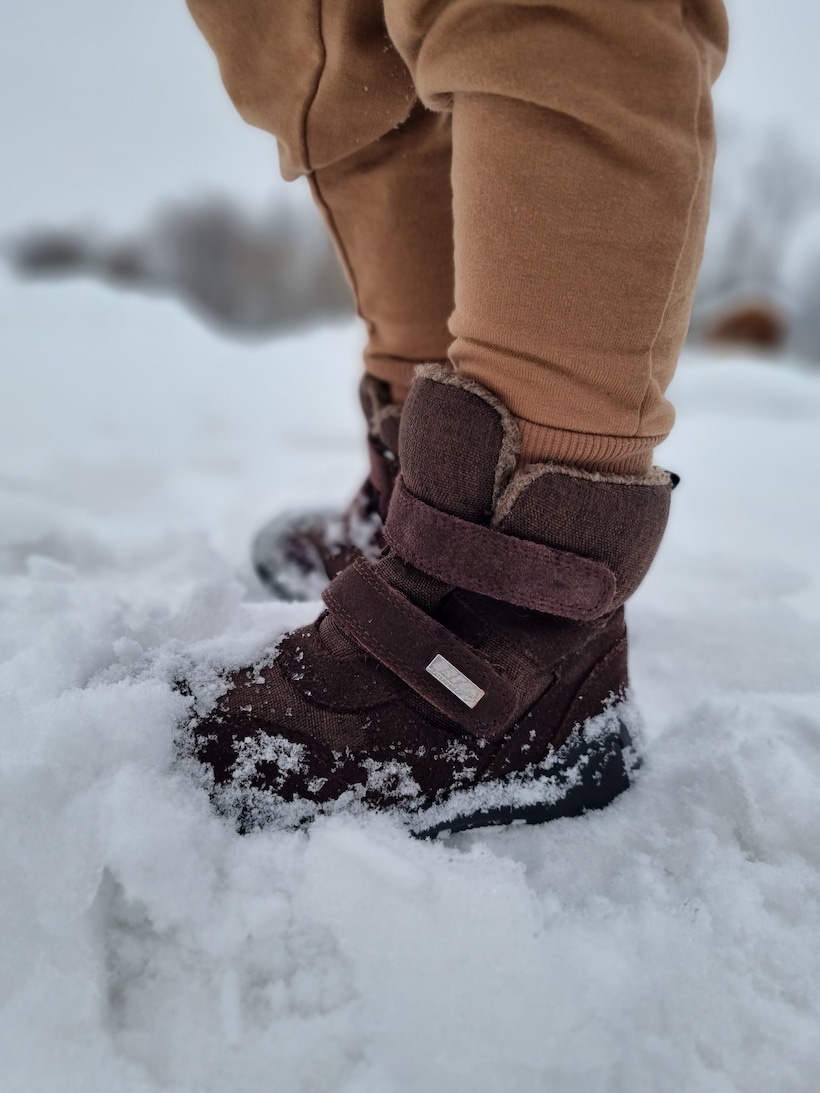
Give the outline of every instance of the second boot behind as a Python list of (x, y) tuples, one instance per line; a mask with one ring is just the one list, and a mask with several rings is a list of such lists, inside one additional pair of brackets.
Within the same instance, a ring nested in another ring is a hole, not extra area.
[(520, 820), (541, 821), (602, 807), (628, 786), (635, 756), (630, 745), (626, 631), (622, 607), (646, 573), (664, 530), (674, 478), (659, 468), (640, 476), (601, 475), (551, 463), (518, 468), (518, 426), (509, 411), (486, 389), (436, 366), (419, 371), (403, 411), (400, 444), (402, 475), (395, 484), (384, 533), (388, 548), (374, 564), (360, 558), (336, 577), (324, 594), (327, 611), (313, 624), (290, 633), (249, 667), (225, 680), (225, 692), (211, 711), (191, 724), (195, 754), (212, 772), (215, 798), (247, 827), (263, 822), (300, 823), (323, 811), (372, 807), (402, 813), (418, 834)]
[(384, 548), (383, 529), (399, 467), (397, 452), (402, 405), (391, 400), (389, 385), (365, 374), (360, 385), (360, 402), (368, 426), (369, 474), (346, 509), (312, 509), (287, 511), (274, 518), (259, 530), (252, 545), (252, 562), (261, 581), (276, 598), (287, 601), (317, 600), (330, 581), (361, 556), (373, 562)]

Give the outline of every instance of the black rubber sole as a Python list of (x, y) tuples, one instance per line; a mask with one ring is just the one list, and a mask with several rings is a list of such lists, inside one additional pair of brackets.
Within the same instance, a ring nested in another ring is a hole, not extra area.
[(562, 747), (549, 767), (511, 776), (507, 779), (451, 795), (444, 803), (435, 805), (416, 818), (410, 830), (417, 838), (433, 838), (444, 833), (451, 834), (477, 828), (509, 825), (514, 823), (539, 824), (562, 818), (578, 817), (588, 812), (603, 809), (629, 788), (640, 762), (631, 733), (622, 719), (618, 718), (602, 732), (591, 735), (581, 730)]

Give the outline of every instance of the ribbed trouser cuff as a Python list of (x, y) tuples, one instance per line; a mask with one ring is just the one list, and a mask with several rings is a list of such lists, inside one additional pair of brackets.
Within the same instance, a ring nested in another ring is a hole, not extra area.
[(445, 359), (434, 361), (426, 360), (422, 362), (402, 360), (397, 358), (371, 357), (365, 357), (366, 372), (373, 377), (389, 384), (393, 400), (399, 402), (404, 401), (411, 385), (418, 364), (438, 363), (447, 366), (449, 362)]
[(568, 431), (537, 424), (528, 420), (518, 419), (521, 435), (521, 463), (557, 462), (604, 473), (641, 474), (651, 467), (654, 447), (663, 440), (665, 436), (635, 437), (621, 437)]

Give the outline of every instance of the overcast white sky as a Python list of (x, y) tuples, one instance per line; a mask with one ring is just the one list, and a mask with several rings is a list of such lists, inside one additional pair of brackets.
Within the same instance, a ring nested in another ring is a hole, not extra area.
[[(142, 222), (163, 199), (188, 199), (192, 192), (227, 191), (259, 204), (275, 189), (280, 196), (288, 189), (278, 180), (274, 141), (239, 121), (222, 90), (213, 59), (190, 19), (183, 0), (25, 0), (4, 13), (0, 50), (0, 130), (3, 146), (0, 180), (0, 233), (32, 222), (125, 224)], [(717, 107), (754, 125), (787, 124), (820, 161), (820, 64), (820, 0), (729, 0), (733, 42), (729, 63), (716, 91)]]
[(750, 123), (783, 123), (794, 129), (820, 159), (820, 117), (817, 112), (820, 98), (820, 0), (727, 0), (731, 30), (731, 49), (726, 68), (715, 90), (715, 101), (718, 108), (742, 117)]

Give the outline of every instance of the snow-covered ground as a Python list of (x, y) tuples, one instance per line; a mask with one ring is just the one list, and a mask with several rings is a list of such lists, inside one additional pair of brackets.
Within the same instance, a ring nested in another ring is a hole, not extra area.
[[(285, 504), (344, 498), (364, 471), (355, 396), (360, 331), (347, 324), (256, 347), (222, 341), (171, 301), (122, 296), (91, 284), (20, 285), (0, 273), (0, 1091), (19, 1093), (679, 1093), (814, 1093), (820, 1082), (820, 373), (793, 363), (686, 356), (672, 390), (680, 421), (658, 460), (683, 475), (665, 544), (630, 610), (633, 683), (646, 720), (646, 763), (637, 787), (604, 813), (549, 826), (474, 833), (421, 845), (386, 818), (322, 820), (307, 834), (266, 833), (240, 838), (211, 813), (206, 796), (173, 765), (172, 736), (185, 705), (170, 683), (181, 664), (211, 667), (246, 656), (317, 609), (269, 603), (247, 569), (247, 541), (258, 523)], [(272, 141), (236, 120), (182, 4), (33, 0), (8, 12), (0, 39), (1, 235), (41, 223), (123, 230), (145, 223), (163, 200), (226, 192), (250, 207), (305, 199), (277, 183)], [(791, 121), (809, 150), (819, 148), (814, 0), (732, 0), (736, 47), (717, 94), (718, 106), (750, 120)]]
[(674, 384), (680, 423), (659, 458), (684, 476), (661, 555), (631, 608), (633, 682), (647, 721), (647, 761), (638, 786), (604, 813), (542, 827), (482, 832), (420, 845), (387, 818), (324, 820), (305, 835), (273, 831), (240, 838), (211, 813), (205, 794), (173, 768), (172, 737), (184, 704), (169, 682), (182, 663), (218, 664), (251, 652), (316, 609), (267, 602), (246, 569), (247, 539), (259, 520), (302, 495), (322, 502), (345, 495), (363, 470), (354, 393), (360, 333), (347, 324), (255, 349), (219, 341), (174, 304), (119, 295), (93, 285), (22, 286), (0, 281), (3, 387), (0, 405), (0, 831), (0, 1075), (8, 1093), (326, 1091), (334, 1093), (582, 1093), (811, 1091), (820, 1083), (820, 556), (820, 375), (793, 364), (687, 357)]

